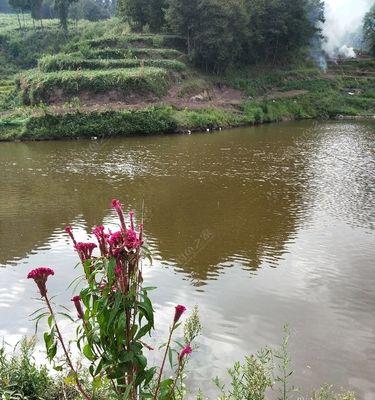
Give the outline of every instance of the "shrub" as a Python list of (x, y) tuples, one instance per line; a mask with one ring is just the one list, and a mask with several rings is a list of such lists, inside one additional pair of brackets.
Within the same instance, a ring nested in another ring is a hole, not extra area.
[(44, 72), (50, 72), (63, 70), (98, 69), (134, 68), (143, 66), (144, 67), (152, 67), (169, 69), (177, 71), (182, 71), (186, 69), (186, 65), (179, 61), (174, 60), (152, 59), (148, 60), (126, 59), (87, 59), (61, 54), (57, 55), (51, 56), (46, 56), (40, 59), (38, 63), (39, 69)]
[[(174, 342), (172, 338), (181, 324), (180, 320), (186, 309), (183, 305), (176, 305), (166, 342), (162, 347), (163, 356), (160, 368), (147, 366), (148, 361), (145, 355), (150, 346), (146, 343), (154, 328), (154, 309), (147, 292), (153, 289), (143, 285), (144, 280), (141, 260), (148, 251), (144, 244), (143, 229), (143, 221), (136, 229), (133, 212), (129, 213), (128, 223), (119, 200), (112, 200), (112, 205), (118, 216), (118, 231), (107, 230), (104, 226), (95, 226), (91, 231), (97, 242), (76, 242), (72, 227), (66, 227), (64, 231), (69, 235), (82, 266), (82, 275), (73, 281), (80, 290), (72, 299), (76, 312), (76, 318), (62, 311), (53, 303), (47, 287), (47, 282), (54, 274), (53, 268), (39, 267), (29, 272), (27, 278), (35, 281), (43, 307), (35, 311), (37, 321), (46, 317), (49, 329), (43, 334), (48, 360), (53, 363), (55, 369), (60, 370), (66, 367), (72, 380), (81, 396), (87, 400), (91, 400), (97, 397), (96, 393), (99, 388), (106, 388), (109, 397), (121, 399), (142, 399), (149, 398), (164, 400), (175, 398), (175, 393), (183, 389), (184, 369), (192, 349), (192, 343), (201, 331), (198, 316), (194, 312), (186, 327), (183, 342)], [(76, 325), (77, 349), (87, 359), (90, 387), (81, 379), (82, 371), (74, 362), (59, 328), (60, 317), (67, 318)], [(167, 356), (173, 373), (173, 378), (164, 378)], [(58, 346), (62, 349), (63, 357), (56, 357)], [(98, 255), (92, 254), (95, 248), (99, 250)]]
[(243, 119), (242, 115), (238, 115), (228, 110), (212, 109), (189, 110), (187, 109), (180, 111), (176, 112), (176, 117), (179, 128), (185, 129), (194, 130), (216, 129), (220, 127), (225, 127), (238, 126), (243, 124)]
[(180, 58), (183, 54), (177, 50), (171, 49), (147, 48), (141, 48), (131, 47), (133, 48), (121, 49), (115, 48), (93, 49), (95, 50), (84, 48), (80, 51), (69, 53), (73, 56), (84, 56), (85, 58), (96, 59), (109, 59), (123, 58), (127, 59), (136, 58), (169, 59), (173, 59)]
[(25, 104), (36, 104), (40, 102), (51, 102), (58, 93), (63, 96), (71, 96), (78, 95), (83, 91), (87, 91), (95, 93), (107, 92), (111, 90), (117, 90), (124, 96), (136, 93), (140, 95), (146, 95), (150, 93), (159, 96), (165, 93), (170, 83), (168, 78), (168, 74), (165, 69), (147, 67), (149, 68), (137, 68), (89, 71), (62, 71), (46, 73), (41, 73), (38, 71), (33, 71), (22, 75), (18, 78), (17, 83), (22, 93), (23, 100)]
[(9, 357), (4, 346), (0, 348), (0, 397), (3, 399), (22, 398), (20, 399), (38, 400), (42, 398), (45, 400), (51, 400), (55, 398), (57, 387), (49, 374), (46, 366), (38, 367), (33, 358), (33, 353), (35, 349), (35, 339), (28, 340), (24, 337), (18, 345), (19, 350), (15, 350), (14, 354)]
[(181, 37), (174, 35), (153, 35), (137, 34), (134, 33), (121, 36), (114, 36), (100, 37), (90, 40), (86, 42), (89, 46), (93, 48), (114, 47), (127, 47), (130, 45), (135, 45), (138, 47), (142, 46), (147, 47), (153, 47), (157, 48), (162, 47), (171, 47), (181, 49), (185, 49), (186, 45), (186, 40)]
[(41, 139), (46, 138), (64, 138), (87, 137), (95, 136), (104, 137), (118, 135), (127, 136), (135, 134), (169, 133), (174, 132), (177, 128), (172, 109), (167, 107), (161, 108), (152, 107), (144, 110), (132, 110), (114, 111), (94, 112), (87, 114), (78, 112), (74, 113), (68, 113), (64, 115), (56, 115), (48, 114), (40, 116), (34, 116), (29, 118), (25, 125), (23, 136), (27, 138)]

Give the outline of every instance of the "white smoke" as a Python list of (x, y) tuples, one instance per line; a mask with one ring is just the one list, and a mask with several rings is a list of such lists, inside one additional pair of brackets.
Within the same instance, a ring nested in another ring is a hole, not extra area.
[(343, 58), (356, 58), (356, 54), (353, 47), (349, 47), (346, 45), (342, 45), (338, 50), (338, 55)]
[(355, 53), (352, 44), (348, 38), (353, 37), (360, 31), (364, 16), (374, 3), (375, 0), (325, 0), (325, 15), (326, 21), (323, 26), (323, 35), (327, 38), (323, 45), (323, 50), (327, 53), (329, 57), (334, 59), (339, 56), (349, 58), (355, 58)]

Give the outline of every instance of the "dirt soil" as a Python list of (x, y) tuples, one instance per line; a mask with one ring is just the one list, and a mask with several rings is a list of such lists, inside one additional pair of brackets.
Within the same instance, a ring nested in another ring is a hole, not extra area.
[(238, 109), (242, 102), (246, 98), (241, 91), (225, 86), (219, 87), (215, 87), (192, 96), (180, 96), (181, 86), (175, 84), (164, 97), (160, 98), (150, 95), (147, 96), (136, 94), (124, 97), (120, 92), (114, 90), (110, 92), (94, 94), (84, 92), (79, 95), (79, 106), (74, 102), (69, 104), (63, 96), (56, 97), (55, 102), (48, 107), (53, 112), (58, 114), (76, 110), (78, 107), (82, 112), (104, 111), (104, 110), (141, 109), (151, 105), (157, 106), (170, 105), (178, 109), (182, 109), (186, 108), (191, 109), (216, 108), (225, 109)]

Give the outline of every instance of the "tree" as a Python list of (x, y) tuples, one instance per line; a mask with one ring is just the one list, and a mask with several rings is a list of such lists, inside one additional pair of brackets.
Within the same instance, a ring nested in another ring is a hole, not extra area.
[(277, 63), (288, 61), (302, 49), (309, 46), (311, 40), (314, 35), (320, 35), (318, 22), (323, 20), (323, 2), (319, 0), (194, 0), (187, 2), (183, 0), (169, 0), (169, 8), (166, 14), (167, 22), (173, 31), (187, 38), (189, 55), (196, 65), (218, 73), (225, 70), (231, 64)]
[(198, 6), (199, 0), (190, 0), (189, 2), (182, 0), (169, 0), (169, 6), (166, 13), (166, 19), (169, 26), (173, 31), (179, 34), (187, 39), (188, 49), (188, 53), (190, 54), (193, 47), (193, 41), (196, 35), (196, 33), (199, 27), (199, 17)]
[(165, 15), (166, 0), (118, 0), (118, 15), (129, 22), (133, 29), (137, 31), (141, 31), (147, 25), (153, 33), (161, 30), (165, 21), (164, 13)]
[(96, 21), (104, 19), (110, 18), (110, 14), (108, 10), (103, 3), (92, 0), (80, 0), (70, 7), (69, 12), (69, 16), (74, 19), (78, 20), (79, 19), (86, 19), (90, 21)]
[(193, 0), (188, 3), (183, 0), (170, 0), (166, 16), (167, 21), (172, 30), (187, 39), (188, 54), (193, 62), (198, 66), (217, 73), (221, 73), (231, 64), (237, 63), (241, 56), (243, 49), (243, 43), (245, 39), (248, 19), (243, 0)]
[(375, 57), (375, 5), (373, 5), (369, 12), (365, 15), (364, 22), (364, 38), (368, 46), (371, 55)]
[(17, 15), (17, 17), (20, 29), (22, 29), (21, 21), (19, 15), (20, 11), (22, 15), (31, 8), (28, 0), (9, 0), (9, 4), (12, 9), (16, 11)]
[[(311, 18), (309, 14), (314, 7), (312, 2), (307, 0), (246, 0), (249, 14), (249, 30), (247, 46), (245, 57), (249, 57), (254, 61), (273, 64), (287, 60), (301, 49), (308, 46), (312, 38), (319, 30), (316, 21), (321, 19), (322, 13), (317, 13), (315, 18)], [(315, 5), (322, 2), (315, 2)]]
[(38, 20), (42, 21), (42, 8), (43, 0), (29, 0), (30, 2), (31, 18), (32, 16), (33, 20)]
[(64, 31), (67, 32), (67, 24), (69, 8), (71, 4), (78, 0), (55, 0), (54, 7), (57, 15), (60, 21), (60, 24)]

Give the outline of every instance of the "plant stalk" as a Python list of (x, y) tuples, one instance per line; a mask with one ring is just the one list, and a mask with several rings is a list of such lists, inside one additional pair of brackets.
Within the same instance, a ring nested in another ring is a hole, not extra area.
[(55, 317), (52, 307), (48, 298), (46, 294), (44, 297), (48, 308), (50, 313), (53, 318), (54, 321), (57, 334), (68, 364), (75, 377), (76, 385), (79, 391), (86, 400), (91, 400), (91, 398), (84, 389), (81, 384), (79, 380), (78, 375), (74, 367), (71, 359), (66, 347), (62, 336)]
[(156, 400), (160, 388), (160, 384), (162, 376), (163, 371), (165, 364), (166, 359), (169, 349), (174, 328), (175, 326), (175, 322), (174, 322), (170, 330), (170, 334), (169, 335), (167, 344), (163, 359), (160, 369), (158, 378), (157, 385), (154, 396), (153, 395), (153, 400)]

